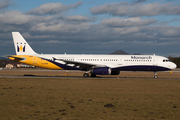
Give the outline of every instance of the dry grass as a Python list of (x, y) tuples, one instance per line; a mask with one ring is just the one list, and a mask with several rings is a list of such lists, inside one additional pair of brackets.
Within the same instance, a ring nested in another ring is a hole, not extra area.
[[(35, 120), (56, 120), (60, 119), (65, 120), (93, 120), (91, 119), (101, 120), (159, 120), (163, 119), (168, 120), (180, 120), (180, 114), (180, 73), (158, 73), (159, 79), (148, 79), (148, 77), (152, 78), (153, 73), (139, 72), (124, 72), (118, 77), (123, 77), (127, 76), (130, 78), (122, 79), (103, 79), (105, 78), (97, 79), (85, 79), (73, 78), (75, 79), (62, 78), (0, 78), (0, 118), (3, 120), (22, 119)], [(48, 74), (45, 72), (37, 71), (34, 72), (22, 71), (16, 74), (31, 74), (42, 75)], [(58, 75), (63, 76), (65, 72), (60, 72), (57, 74), (55, 70), (54, 74), (49, 72), (47, 73), (51, 75)], [(141, 77), (141, 75), (147, 77), (147, 79), (132, 79), (129, 77)], [(15, 73), (11, 71), (4, 73), (3, 74), (4, 70), (0, 71), (0, 75), (5, 74), (15, 74)], [(74, 74), (78, 76), (83, 74), (81, 72), (73, 73), (68, 74)], [(160, 79), (167, 76), (172, 76), (172, 79)], [(103, 107), (108, 104), (111, 104), (115, 107)]]

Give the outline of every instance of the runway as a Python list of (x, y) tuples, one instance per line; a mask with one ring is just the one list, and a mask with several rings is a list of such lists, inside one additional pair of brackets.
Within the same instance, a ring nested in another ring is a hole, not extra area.
[(31, 75), (0, 75), (0, 78), (45, 78), (49, 79), (47, 78), (54, 79), (58, 78), (61, 79), (87, 79), (85, 80), (92, 79), (100, 79), (98, 80), (105, 79), (110, 79), (108, 80), (116, 79), (120, 79), (118, 80), (125, 79), (146, 79), (146, 80), (150, 79), (154, 80), (163, 79), (176, 80), (180, 80), (180, 78), (158, 78), (156, 79), (152, 77), (99, 77), (101, 76), (95, 77), (88, 77), (72, 76), (47, 76)]
[[(98, 80), (105, 79), (150, 79), (155, 80), (154, 77), (154, 73), (152, 72), (144, 72), (122, 71), (121, 70), (120, 75), (103, 75), (95, 77), (83, 77), (84, 71), (63, 70), (56, 70), (38, 69), (10, 69), (12, 70), (6, 69), (2, 69), (4, 70), (0, 70), (0, 78), (48, 78), (55, 79), (53, 78), (68, 79), (100, 79)], [(175, 70), (173, 71), (157, 72), (158, 76), (157, 80), (158, 79), (171, 79), (180, 80), (180, 72), (179, 70)]]

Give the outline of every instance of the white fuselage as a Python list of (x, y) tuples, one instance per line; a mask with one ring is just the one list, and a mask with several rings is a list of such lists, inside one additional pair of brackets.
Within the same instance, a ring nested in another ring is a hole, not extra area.
[[(175, 69), (176, 67), (176, 63), (175, 65), (172, 61), (171, 63), (167, 58), (161, 56), (149, 55), (78, 55), (72, 54), (74, 55), (68, 54), (70, 55), (64, 54), (37, 54), (37, 57), (39, 57), (43, 59), (49, 60), (49, 61), (61, 64), (65, 64), (68, 66), (74, 66), (74, 64), (66, 64), (66, 62), (58, 60), (60, 59), (70, 61), (74, 61), (82, 63), (92, 64), (100, 66), (105, 66), (109, 67), (113, 69), (121, 70), (134, 71), (141, 71), (145, 70), (148, 71), (161, 71)], [(78, 68), (78, 66), (75, 67)], [(141, 66), (141, 68), (138, 67)], [(143, 68), (146, 67), (148, 68)], [(64, 67), (63, 69), (65, 69)]]

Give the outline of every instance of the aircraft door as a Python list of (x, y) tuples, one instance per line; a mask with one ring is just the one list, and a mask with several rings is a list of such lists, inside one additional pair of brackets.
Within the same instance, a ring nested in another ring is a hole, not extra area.
[(158, 65), (158, 57), (157, 56), (153, 56), (153, 65)]
[(124, 61), (122, 59), (118, 59), (118, 65), (122, 65), (122, 61)]
[(33, 56), (33, 64), (37, 64), (37, 57)]

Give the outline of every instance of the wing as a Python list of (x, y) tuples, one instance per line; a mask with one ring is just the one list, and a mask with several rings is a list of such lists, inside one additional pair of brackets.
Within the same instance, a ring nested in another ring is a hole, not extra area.
[(84, 62), (76, 61), (72, 61), (61, 59), (55, 59), (57, 60), (65, 62), (67, 64), (74, 64), (74, 66), (78, 66), (80, 69), (85, 70), (90, 70), (91, 68), (98, 67), (107, 67), (104, 65), (97, 64)]

